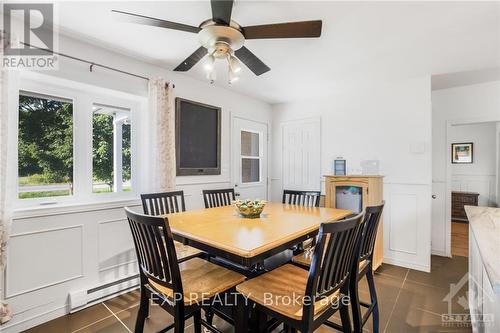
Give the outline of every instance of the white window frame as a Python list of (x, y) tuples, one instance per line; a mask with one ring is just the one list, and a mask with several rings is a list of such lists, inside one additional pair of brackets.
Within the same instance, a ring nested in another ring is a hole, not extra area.
[[(18, 144), (19, 104), (19, 94), (24, 91), (42, 95), (58, 97), (71, 100), (73, 105), (73, 195), (68, 196), (22, 199), (18, 199), (18, 157), (17, 148), (15, 152), (15, 166), (16, 188), (13, 194), (14, 209), (18, 210), (36, 208), (46, 208), (73, 205), (81, 205), (137, 199), (139, 191), (138, 184), (138, 170), (137, 165), (140, 155), (137, 147), (138, 131), (141, 127), (138, 114), (143, 109), (146, 102), (144, 97), (98, 87), (73, 81), (65, 80), (42, 74), (27, 72), (21, 75), (15, 98), (15, 116), (16, 130), (12, 137), (16, 148)], [(92, 152), (92, 125), (93, 104), (103, 104), (130, 109), (131, 129), (131, 192), (92, 193), (92, 167), (93, 163)]]
[[(262, 132), (254, 130), (241, 128), (240, 131), (240, 158), (239, 163), (240, 167), (239, 174), (240, 184), (247, 185), (258, 184), (262, 184), (262, 160), (264, 157), (263, 152), (264, 154), (264, 145), (263, 141), (264, 135)], [(241, 132), (247, 132), (257, 134), (259, 138), (259, 156), (250, 156), (241, 154), (242, 151), (241, 146)], [(242, 172), (243, 168), (243, 159), (257, 159), (259, 162), (259, 180), (255, 182), (243, 182)]]

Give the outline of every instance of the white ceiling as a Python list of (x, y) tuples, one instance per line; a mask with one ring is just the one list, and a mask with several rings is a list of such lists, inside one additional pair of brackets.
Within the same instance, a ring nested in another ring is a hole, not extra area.
[[(261, 2), (249, 1), (235, 1), (232, 18), (244, 26), (260, 24), (317, 19), (323, 19), (323, 33), (320, 39), (248, 40), (245, 45), (270, 67), (271, 71), (257, 78), (245, 67), (240, 81), (230, 86), (230, 89), (274, 103), (284, 102), (330, 95), (360, 86), (368, 86), (382, 80), (394, 80), (405, 77), (429, 74), (439, 74), (499, 67), (500, 34), (499, 30), (500, 2), (394, 2), (270, 1)], [(197, 26), (201, 22), (211, 16), (209, 1), (137, 2), (67, 2), (59, 4), (59, 25), (62, 32), (119, 52), (141, 58), (149, 62), (171, 69), (175, 67), (199, 46), (196, 34), (119, 22), (110, 14), (112, 8)], [(187, 75), (204, 80), (203, 65), (197, 64)], [(220, 78), (216, 84), (227, 87), (225, 70), (220, 63), (218, 73)]]

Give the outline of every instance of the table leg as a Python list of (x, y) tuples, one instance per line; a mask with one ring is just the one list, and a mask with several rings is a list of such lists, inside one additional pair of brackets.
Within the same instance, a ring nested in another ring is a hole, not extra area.
[(248, 303), (247, 305), (248, 300), (242, 295), (238, 294), (237, 298), (236, 299), (237, 302), (236, 307), (235, 330), (236, 333), (247, 333), (248, 331), (248, 320), (249, 316), (248, 312), (250, 308)]

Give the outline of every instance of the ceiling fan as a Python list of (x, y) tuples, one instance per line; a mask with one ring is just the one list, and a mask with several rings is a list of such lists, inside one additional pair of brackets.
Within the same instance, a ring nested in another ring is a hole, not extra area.
[(204, 57), (208, 54), (206, 65), (207, 77), (212, 84), (216, 78), (214, 67), (215, 59), (227, 59), (229, 71), (229, 83), (235, 82), (238, 78), (237, 74), (241, 69), (239, 61), (243, 62), (254, 74), (258, 76), (271, 70), (260, 59), (244, 46), (245, 40), (250, 39), (295, 38), (321, 37), (322, 21), (320, 20), (271, 24), (243, 27), (231, 19), (232, 7), (235, 0), (211, 0), (212, 18), (204, 21), (197, 27), (132, 13), (116, 10), (112, 11), (128, 22), (183, 31), (198, 34), (201, 46), (173, 70), (183, 72), (189, 70)]

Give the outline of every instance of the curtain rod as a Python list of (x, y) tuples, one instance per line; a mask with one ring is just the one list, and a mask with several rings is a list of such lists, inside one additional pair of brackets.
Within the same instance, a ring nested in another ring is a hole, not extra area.
[[(100, 67), (109, 70), (113, 71), (138, 78), (149, 81), (150, 79), (147, 77), (136, 74), (115, 68), (105, 65), (84, 59), (51, 50), (52, 49), (37, 47), (23, 42), (19, 42), (26, 46), (40, 50), (58, 55), (64, 57), (77, 61), (79, 61), (90, 65), (89, 71), (92, 72), (94, 66)], [(176, 88), (174, 84), (172, 84), (172, 88)], [(171, 82), (167, 82), (166, 85), (168, 86)]]

